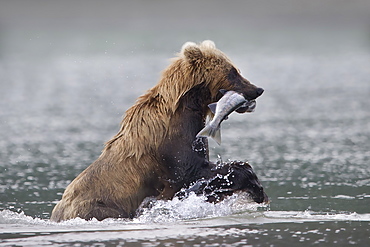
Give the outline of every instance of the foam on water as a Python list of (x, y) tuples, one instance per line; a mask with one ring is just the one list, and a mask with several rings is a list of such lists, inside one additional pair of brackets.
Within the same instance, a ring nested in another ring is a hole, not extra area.
[[(151, 246), (157, 246), (162, 242), (171, 239), (183, 239), (187, 241), (192, 241), (198, 239), (231, 239), (240, 238), (240, 241), (246, 241), (244, 236), (258, 236), (270, 231), (266, 224), (295, 224), (301, 222), (315, 222), (319, 224), (324, 222), (370, 222), (370, 214), (342, 213), (332, 213), (308, 211), (270, 211), (267, 205), (261, 205), (250, 201), (249, 197), (239, 194), (231, 196), (220, 203), (214, 204), (205, 202), (203, 197), (190, 194), (188, 198), (181, 200), (177, 198), (167, 201), (154, 201), (150, 208), (146, 208), (139, 217), (132, 220), (126, 219), (108, 219), (101, 221), (94, 219), (88, 221), (78, 218), (58, 223), (25, 215), (23, 212), (18, 213), (7, 210), (0, 211), (0, 237), (4, 240), (0, 245), (12, 245), (33, 246), (48, 245), (61, 246), (78, 243), (95, 244), (99, 242), (105, 242), (111, 244), (123, 245), (140, 242), (150, 241)], [(319, 228), (310, 228), (305, 234), (321, 234), (323, 230)], [(266, 225), (263, 229), (256, 229), (256, 225)]]
[(242, 194), (235, 194), (216, 204), (206, 202), (204, 196), (198, 196), (191, 192), (188, 198), (181, 200), (177, 198), (166, 201), (161, 200), (153, 202), (150, 208), (144, 208), (140, 216), (132, 220), (128, 219), (108, 219), (101, 221), (94, 219), (88, 221), (78, 218), (58, 223), (43, 219), (26, 215), (24, 212), (17, 213), (9, 210), (4, 210), (0, 211), (0, 228), (4, 228), (5, 225), (30, 226), (36, 225), (40, 226), (71, 227), (108, 226), (121, 225), (140, 225), (187, 222), (214, 222), (219, 220), (223, 221), (233, 219), (232, 222), (235, 223), (235, 218), (242, 218), (243, 223), (274, 222), (307, 221), (324, 221), (339, 220), (362, 221), (370, 221), (370, 214), (358, 214), (354, 212), (343, 212), (339, 213), (327, 212), (317, 212), (308, 210), (304, 211), (270, 211), (268, 205), (251, 202), (250, 198)]
[(205, 202), (206, 198), (202, 196), (198, 196), (192, 192), (186, 199), (182, 200), (178, 198), (168, 201), (155, 201), (153, 205), (150, 209), (144, 209), (143, 213), (134, 221), (141, 222), (171, 222), (181, 220), (187, 220), (216, 217), (225, 216), (246, 211), (251, 212), (255, 212), (259, 208), (266, 207), (268, 206), (251, 202), (250, 198), (243, 194), (235, 194), (216, 204)]
[(161, 200), (151, 202), (150, 208), (144, 208), (140, 216), (133, 220), (123, 219), (107, 219), (103, 221), (99, 221), (95, 219), (88, 221), (79, 218), (66, 221), (59, 223), (55, 223), (48, 220), (28, 216), (23, 212), (18, 213), (8, 210), (0, 211), (0, 224), (39, 225), (55, 225), (87, 225), (96, 224), (96, 225), (108, 223), (133, 224), (152, 223), (174, 222), (178, 221), (199, 219), (225, 216), (245, 212), (256, 212), (260, 208), (267, 208), (268, 206), (264, 204), (259, 204), (252, 202), (248, 196), (241, 194), (236, 194), (227, 198), (223, 201), (217, 204), (209, 203), (205, 201), (205, 197), (196, 195), (192, 191), (187, 198), (181, 200), (178, 198), (166, 201)]

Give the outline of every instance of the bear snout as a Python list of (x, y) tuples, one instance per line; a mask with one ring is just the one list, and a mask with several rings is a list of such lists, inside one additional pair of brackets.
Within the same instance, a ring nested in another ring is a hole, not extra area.
[(246, 87), (238, 87), (231, 90), (241, 93), (244, 97), (245, 99), (249, 101), (254, 100), (260, 96), (264, 93), (264, 89), (256, 86), (250, 83), (248, 83)]
[(258, 96), (257, 97), (263, 94), (264, 90), (263, 88), (258, 88), (256, 89), (256, 93)]
[(256, 191), (247, 191), (247, 193), (251, 195), (252, 199), (257, 203), (269, 203), (269, 199), (267, 195), (264, 191), (262, 187), (256, 194)]
[(264, 90), (264, 89), (259, 87), (255, 87), (254, 89), (246, 93), (244, 93), (244, 97), (248, 100), (253, 100), (257, 98), (263, 94)]

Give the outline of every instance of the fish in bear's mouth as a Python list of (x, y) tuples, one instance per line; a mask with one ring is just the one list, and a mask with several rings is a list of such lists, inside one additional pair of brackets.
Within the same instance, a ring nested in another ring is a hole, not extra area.
[(255, 110), (256, 106), (256, 100), (250, 100), (246, 102), (245, 103), (235, 110), (235, 111), (239, 113), (252, 112)]
[[(256, 100), (254, 99), (248, 100), (245, 96), (245, 95), (241, 93), (235, 92), (235, 93), (240, 95), (244, 98), (243, 99), (245, 102), (239, 106), (233, 111), (236, 111), (238, 113), (243, 113), (247, 112), (249, 113), (254, 112), (254, 111), (256, 107)], [(224, 89), (221, 89), (219, 90), (222, 95), (225, 95), (228, 91)], [(214, 114), (215, 112), (215, 107), (212, 109), (211, 109)]]

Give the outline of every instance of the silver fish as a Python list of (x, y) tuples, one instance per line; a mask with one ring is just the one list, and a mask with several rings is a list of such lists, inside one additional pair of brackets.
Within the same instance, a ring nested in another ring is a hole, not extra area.
[(246, 106), (248, 102), (241, 94), (234, 91), (229, 91), (225, 92), (225, 90), (220, 91), (225, 94), (218, 102), (208, 105), (209, 107), (215, 114), (212, 120), (198, 133), (196, 137), (210, 137), (214, 139), (220, 146), (221, 142), (220, 126), (222, 122), (227, 119), (229, 114), (230, 114), (235, 110), (242, 106)]

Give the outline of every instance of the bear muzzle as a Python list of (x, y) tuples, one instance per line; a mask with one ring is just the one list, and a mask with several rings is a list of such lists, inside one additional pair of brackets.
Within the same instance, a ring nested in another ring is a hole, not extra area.
[(248, 100), (249, 101), (237, 109), (236, 108), (236, 112), (241, 113), (249, 112), (249, 113), (254, 111), (256, 107), (256, 98), (263, 94), (264, 90), (265, 89), (259, 88), (256, 89), (252, 92), (254, 93), (242, 93), (244, 97), (244, 98)]
[(247, 92), (243, 92), (243, 97), (244, 95), (245, 99), (250, 100), (254, 100), (263, 94), (264, 90), (263, 88), (259, 88), (254, 86), (254, 89), (246, 91)]
[(259, 203), (269, 203), (269, 199), (266, 193), (265, 193), (263, 188), (261, 187), (260, 189), (256, 190), (253, 191), (249, 189), (245, 190), (246, 193), (252, 198), (254, 202)]
[(256, 97), (258, 97), (263, 94), (264, 90), (263, 88), (258, 88), (256, 89), (256, 93), (258, 96)]

